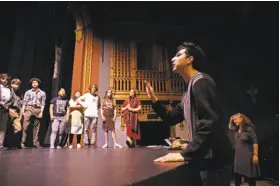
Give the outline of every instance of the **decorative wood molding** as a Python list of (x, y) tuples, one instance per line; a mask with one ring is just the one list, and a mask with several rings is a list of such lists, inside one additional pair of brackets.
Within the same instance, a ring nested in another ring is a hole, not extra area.
[(92, 57), (93, 43), (92, 39), (93, 39), (91, 30), (88, 27), (86, 30), (86, 34), (84, 39), (85, 39), (84, 55), (83, 72), (84, 76), (83, 77), (83, 82), (82, 91), (83, 93), (87, 92), (89, 86), (91, 82), (91, 73)]
[(83, 39), (83, 28), (81, 28), (76, 30), (75, 29), (76, 41), (79, 42)]
[(109, 45), (110, 61), (110, 83), (109, 85), (110, 89), (114, 90), (114, 80), (115, 74), (114, 76), (115, 72), (115, 47), (114, 42), (111, 38), (109, 41)]
[(130, 70), (131, 75), (130, 80), (131, 89), (137, 89), (136, 84), (136, 68), (137, 68), (136, 64), (137, 58), (136, 54), (135, 50), (136, 52), (136, 47), (134, 41), (131, 41), (130, 44), (130, 68), (131, 72)]

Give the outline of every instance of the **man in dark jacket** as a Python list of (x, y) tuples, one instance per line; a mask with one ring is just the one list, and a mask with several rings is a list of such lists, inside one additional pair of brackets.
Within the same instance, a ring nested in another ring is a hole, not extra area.
[(186, 42), (179, 46), (176, 56), (172, 59), (173, 71), (181, 75), (186, 83), (188, 88), (181, 101), (173, 110), (169, 111), (160, 103), (153, 90), (150, 84), (146, 81), (146, 90), (148, 95), (153, 102), (153, 109), (162, 119), (166, 123), (170, 125), (175, 125), (185, 120), (187, 124), (187, 128), (189, 139), (187, 139), (188, 143), (182, 144), (183, 151), (180, 153), (170, 153), (163, 157), (156, 159), (157, 162), (184, 161), (191, 165), (199, 169), (202, 182), (204, 186), (209, 185), (214, 186), (219, 185), (226, 186), (230, 185), (232, 156), (230, 142), (227, 133), (227, 125), (223, 121), (223, 113), (217, 92), (214, 80), (208, 75), (198, 71), (203, 59), (204, 54), (201, 48), (193, 43), (189, 42)]

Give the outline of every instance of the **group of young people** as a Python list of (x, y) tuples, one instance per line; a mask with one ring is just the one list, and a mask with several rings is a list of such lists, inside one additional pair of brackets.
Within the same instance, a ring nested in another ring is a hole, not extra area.
[[(167, 109), (158, 99), (151, 85), (146, 81), (145, 83), (147, 95), (151, 99), (153, 109), (166, 124), (175, 125), (185, 120), (187, 125), (189, 136), (186, 143), (181, 145), (182, 151), (168, 154), (155, 160), (155, 162), (162, 162), (185, 161), (192, 169), (194, 173), (193, 179), (194, 185), (212, 186), (229, 186), (232, 175), (232, 164), (234, 158), (235, 185), (239, 186), (242, 177), (246, 177), (250, 186), (256, 186), (255, 179), (260, 175), (257, 139), (253, 125), (248, 118), (243, 114), (236, 114), (231, 117), (229, 128), (223, 121), (223, 110), (215, 81), (208, 75), (199, 71), (203, 64), (205, 55), (201, 47), (191, 42), (185, 42), (178, 47), (176, 55), (172, 60), (173, 72), (178, 73), (183, 79), (187, 85), (187, 90), (183, 96), (180, 103), (171, 110)], [(115, 148), (123, 147), (117, 143), (115, 130), (116, 112), (116, 103), (113, 98), (112, 94), (112, 90), (108, 89), (105, 93), (102, 103), (97, 93), (98, 89), (98, 85), (90, 85), (88, 93), (81, 95), (81, 91), (76, 91), (70, 101), (65, 100), (65, 89), (60, 89), (58, 93), (58, 97), (53, 99), (50, 104), (50, 117), (52, 121), (51, 140), (50, 148), (55, 148), (54, 144), (58, 131), (60, 141), (67, 122), (71, 125), (70, 136), (70, 143), (69, 148), (72, 148), (73, 135), (77, 134), (78, 142), (77, 147), (80, 148), (81, 134), (84, 134), (84, 145), (96, 145), (96, 132), (99, 108), (101, 114), (105, 139), (105, 144), (101, 147), (108, 148), (108, 131), (112, 131), (112, 136)], [(21, 103), (21, 96), (17, 94), (17, 88), (20, 84), (20, 80), (12, 80), (12, 89), (7, 87), (8, 74), (1, 74), (0, 97), (0, 145), (2, 149), (9, 113), (12, 118), (15, 134), (22, 130), (21, 147), (25, 149), (26, 130), (30, 123), (31, 116), (35, 116), (35, 118), (41, 118), (44, 110), (46, 97), (45, 93), (38, 87), (40, 80), (36, 78), (31, 79), (32, 89), (26, 92)], [(135, 141), (140, 139), (140, 129), (138, 119), (138, 113), (141, 109), (141, 102), (137, 99), (135, 90), (130, 90), (129, 97), (123, 104), (121, 108), (126, 126), (127, 139), (126, 144), (131, 148), (135, 147)], [(38, 141), (38, 133), (40, 122), (33, 122), (33, 143), (35, 147), (40, 148)], [(230, 141), (228, 135), (228, 129), (235, 130), (235, 158), (233, 155)], [(91, 139), (89, 141), (89, 129), (92, 129)], [(22, 126), (20, 120), (23, 119)]]
[(38, 134), (40, 126), (40, 120), (33, 120), (33, 116), (38, 119), (42, 118), (45, 106), (46, 96), (45, 92), (40, 89), (38, 85), (42, 82), (37, 78), (33, 78), (28, 82), (32, 85), (32, 89), (25, 92), (24, 96), (20, 93), (19, 88), (22, 80), (16, 79), (11, 80), (11, 86), (8, 85), (9, 76), (5, 73), (0, 74), (0, 122), (0, 149), (5, 149), (4, 145), (4, 141), (6, 137), (6, 131), (10, 120), (14, 129), (14, 134), (22, 139), (19, 139), (21, 148), (25, 148), (25, 144), (27, 136), (27, 131), (31, 122), (33, 129), (33, 145), (37, 148), (41, 148), (38, 139)]
[[(98, 85), (94, 84), (88, 87), (89, 92), (82, 95), (80, 91), (75, 91), (73, 97), (68, 101), (65, 97), (65, 91), (62, 87), (58, 93), (58, 97), (51, 100), (49, 113), (52, 121), (51, 127), (50, 148), (55, 148), (56, 135), (60, 136), (59, 137), (57, 148), (61, 148), (60, 143), (61, 145), (62, 136), (65, 132), (67, 125), (70, 126), (69, 148), (73, 148), (73, 139), (74, 135), (77, 135), (77, 148), (81, 148), (81, 135), (83, 134), (84, 138), (83, 141), (85, 146), (91, 146), (96, 147), (96, 137), (99, 109), (102, 121), (102, 128), (104, 132), (105, 143), (101, 148), (108, 148), (108, 133), (110, 130), (114, 144), (114, 148), (123, 148), (117, 141), (115, 125), (117, 115), (116, 106), (116, 102), (113, 98), (113, 93), (111, 89), (107, 89), (102, 102), (100, 97), (97, 93), (98, 89)], [(141, 108), (141, 104), (134, 93), (136, 91), (132, 90), (130, 92), (129, 101), (125, 101), (123, 108), (122, 106), (123, 116), (125, 119), (128, 142), (127, 143), (129, 147), (135, 147), (134, 140), (140, 140), (140, 133), (138, 119), (138, 112)], [(89, 140), (89, 132), (91, 130), (91, 137)]]
[[(67, 129), (69, 129), (69, 148), (73, 148), (73, 137), (77, 134), (77, 148), (81, 148), (81, 134), (84, 136), (83, 142), (84, 146), (91, 146), (96, 147), (96, 135), (99, 112), (100, 111), (105, 139), (105, 143), (101, 148), (108, 148), (108, 132), (111, 131), (112, 137), (114, 144), (114, 148), (123, 148), (118, 144), (115, 130), (115, 123), (117, 114), (116, 109), (116, 102), (113, 98), (113, 93), (111, 89), (106, 90), (102, 103), (100, 97), (97, 93), (99, 85), (93, 84), (88, 87), (88, 93), (81, 95), (81, 91), (75, 91), (71, 99), (67, 100), (65, 88), (61, 88), (58, 92), (57, 96), (50, 101), (49, 111), (51, 123), (50, 142), (50, 148), (61, 148), (62, 139)], [(8, 85), (9, 79), (8, 74), (4, 73), (0, 75), (0, 149), (5, 149), (4, 144), (7, 128), (11, 122), (16, 136), (21, 136), (19, 144), (22, 149), (26, 148), (27, 129), (31, 123), (33, 130), (33, 146), (36, 148), (41, 148), (38, 138), (38, 134), (41, 120), (45, 106), (46, 98), (46, 93), (39, 88), (41, 80), (37, 78), (33, 78), (29, 81), (32, 87), (24, 95), (19, 92), (21, 80), (17, 79), (12, 79), (10, 86)], [(141, 109), (141, 102), (136, 98), (135, 90), (131, 90), (129, 94), (129, 99), (125, 101), (122, 108), (123, 114), (127, 128), (127, 143), (129, 147), (135, 147), (135, 141), (140, 139), (140, 130), (138, 120), (138, 113)], [(91, 130), (91, 137), (89, 140), (89, 132)], [(58, 135), (59, 139), (56, 139)]]

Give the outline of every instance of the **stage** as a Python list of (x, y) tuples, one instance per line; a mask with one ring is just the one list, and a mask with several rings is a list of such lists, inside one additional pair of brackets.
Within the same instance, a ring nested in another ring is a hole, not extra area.
[[(150, 186), (161, 185), (181, 185), (196, 186), (192, 184), (192, 170), (186, 164), (178, 162), (176, 163), (154, 163), (153, 160), (169, 152), (168, 150), (164, 149), (137, 148), (131, 149), (126, 148), (118, 149), (111, 148), (105, 149), (100, 148), (64, 149), (52, 149), (45, 148), (41, 149), (35, 149), (13, 150), (0, 151), (0, 186), (89, 186), (112, 186), (135, 185), (146, 185)], [(256, 186), (272, 186), (267, 182), (258, 182)]]
[(158, 176), (175, 169), (184, 163), (176, 163), (160, 164), (152, 162), (154, 159), (167, 153), (167, 150), (161, 149), (155, 149), (139, 148), (131, 149), (125, 148), (119, 149), (107, 148), (109, 149), (96, 148), (68, 149), (52, 149), (45, 148), (41, 149), (8, 150), (0, 152), (0, 185), (3, 186), (61, 186), (115, 186), (145, 184), (144, 182), (152, 178)]

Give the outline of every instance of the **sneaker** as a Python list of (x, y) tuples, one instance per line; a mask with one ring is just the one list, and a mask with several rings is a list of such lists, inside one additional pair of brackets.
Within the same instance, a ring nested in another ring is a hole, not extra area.
[(115, 148), (124, 148), (119, 144), (115, 144), (114, 147)]
[(72, 149), (74, 147), (71, 145), (67, 148)]
[(41, 144), (36, 144), (38, 145), (34, 145), (34, 148), (39, 149), (44, 148), (39, 145)]
[(59, 146), (57, 146), (57, 149), (61, 149), (61, 147)]
[(0, 150), (6, 150), (9, 149), (3, 146), (0, 146)]
[(82, 147), (81, 146), (80, 144), (77, 144), (77, 147), (78, 149)]
[(126, 144), (129, 148), (133, 148), (132, 147), (131, 143), (127, 140), (126, 139)]
[(54, 146), (50, 146), (50, 149), (55, 149), (55, 147)]
[(24, 144), (19, 145), (21, 146), (21, 149), (25, 149), (26, 148)]
[(101, 147), (104, 148), (108, 148), (108, 144), (105, 144)]

